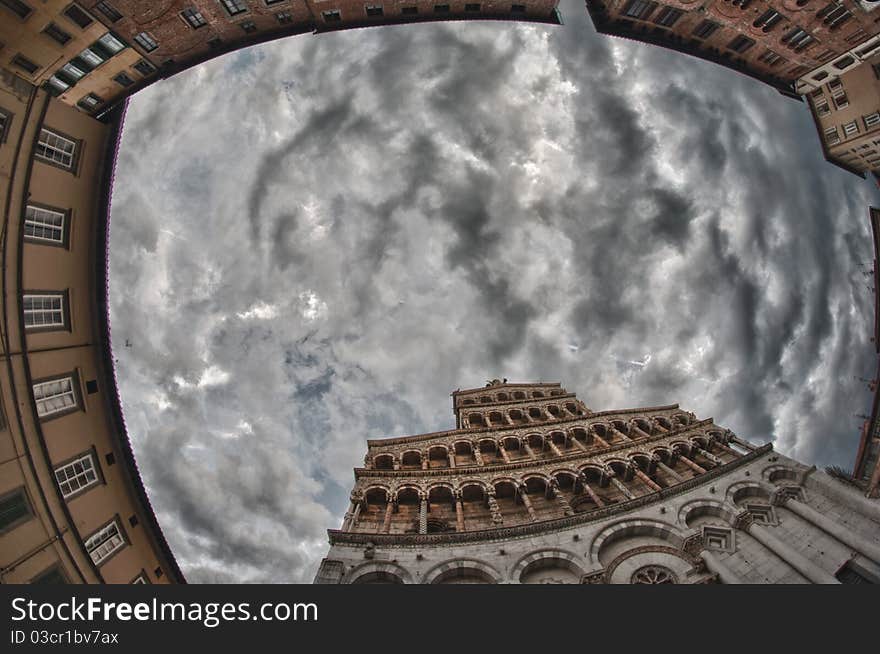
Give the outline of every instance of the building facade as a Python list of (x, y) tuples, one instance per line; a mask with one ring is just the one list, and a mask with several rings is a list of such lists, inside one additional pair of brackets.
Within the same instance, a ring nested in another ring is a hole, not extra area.
[(317, 572), (315, 583), (865, 583), (880, 583), (880, 505), (839, 480), (773, 452), (771, 445), (756, 446), (707, 419), (699, 419), (676, 405), (594, 412), (559, 384), (519, 384), (496, 380), (484, 387), (453, 392), (456, 429), (444, 432), (369, 441), (364, 467), (356, 469), (350, 507), (339, 530), (329, 530), (330, 550)]
[(327, 32), (361, 27), (443, 20), (512, 20), (556, 24), (562, 23), (554, 0), (412, 0), (391, 2), (354, 0), (168, 0), (149, 2), (141, 0), (38, 0), (1, 0), (0, 9), (0, 65), (32, 85), (41, 86), (63, 102), (91, 115), (100, 116), (124, 99), (149, 84), (221, 54), (266, 41), (298, 34)]
[(789, 97), (806, 97), (826, 160), (852, 173), (862, 176), (880, 172), (880, 25), (880, 3), (864, 0), (775, 0), (771, 1), (739, 0), (606, 0), (587, 0), (588, 10), (598, 32), (662, 46), (724, 65), (770, 85)]

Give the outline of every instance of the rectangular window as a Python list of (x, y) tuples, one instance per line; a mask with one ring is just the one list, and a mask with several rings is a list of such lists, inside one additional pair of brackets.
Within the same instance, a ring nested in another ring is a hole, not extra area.
[(450, 11), (450, 6), (447, 4), (436, 4), (438, 5), (434, 5), (434, 12), (437, 13), (449, 13)]
[(85, 11), (75, 4), (73, 4), (63, 11), (65, 16), (75, 23), (81, 28), (86, 28), (94, 21)]
[(42, 128), (35, 152), (36, 157), (47, 162), (55, 164), (70, 170), (74, 168), (77, 146), (76, 142), (48, 129)]
[(0, 144), (5, 143), (11, 123), (12, 118), (12, 114), (0, 108)]
[(22, 302), (25, 328), (29, 330), (52, 330), (63, 329), (67, 327), (67, 319), (65, 297), (65, 293), (25, 293)]
[(101, 65), (106, 59), (98, 52), (90, 48), (87, 48), (79, 53), (75, 59), (82, 63), (91, 70)]
[(56, 97), (63, 93), (70, 88), (70, 84), (69, 84), (56, 75), (52, 75), (47, 81), (47, 89), (52, 95)]
[(708, 38), (717, 31), (720, 26), (720, 24), (710, 20), (704, 20), (696, 26), (692, 34), (697, 38), (702, 39)]
[(275, 14), (277, 19), (280, 24), (290, 24), (293, 20), (292, 16), (290, 12), (279, 12)]
[(96, 565), (100, 565), (106, 561), (116, 552), (126, 545), (125, 539), (116, 519), (103, 527), (85, 540), (85, 547)]
[(830, 127), (825, 129), (824, 134), (825, 134), (826, 142), (830, 145), (837, 145), (840, 141), (840, 137), (836, 127)]
[(379, 16), (383, 16), (384, 12), (382, 6), (365, 5), (365, 11), (368, 16), (373, 16), (377, 17)]
[(654, 18), (654, 23), (667, 27), (672, 27), (684, 13), (682, 10), (666, 6), (663, 6)]
[(98, 51), (103, 54), (105, 58), (109, 58), (126, 48), (126, 44), (114, 35), (108, 32), (103, 35), (92, 45), (91, 49)]
[(851, 136), (858, 133), (859, 131), (858, 125), (856, 121), (852, 121), (843, 125), (844, 134), (847, 136)]
[(77, 104), (81, 108), (90, 112), (100, 107), (105, 102), (102, 98), (93, 93), (89, 93), (80, 99)]
[(20, 54), (16, 54), (12, 60), (12, 64), (32, 75), (39, 69), (39, 66), (27, 58)]
[(526, 11), (526, 6), (521, 4), (512, 4), (511, 7), (511, 13), (525, 13)]
[(834, 67), (839, 70), (843, 70), (855, 62), (854, 57), (848, 55), (833, 63)]
[(782, 59), (780, 55), (771, 50), (768, 50), (758, 57), (758, 61), (768, 64), (770, 66), (778, 65)]
[(185, 21), (194, 29), (197, 29), (206, 25), (207, 23), (202, 14), (196, 8), (186, 8), (180, 14)]
[(149, 62), (143, 59), (141, 59), (133, 65), (133, 68), (141, 74), (141, 75), (146, 76), (150, 75), (155, 71), (155, 67)]
[(134, 80), (125, 72), (121, 72), (112, 78), (115, 82), (124, 87), (128, 87), (134, 84)]
[(23, 19), (28, 17), (32, 11), (31, 7), (20, 0), (0, 0), (0, 4), (10, 11), (14, 13)]
[(56, 75), (64, 80), (67, 84), (75, 84), (80, 79), (86, 75), (88, 71), (84, 63), (76, 62), (69, 62), (63, 66), (57, 71)]
[(409, 6), (401, 8), (401, 15), (414, 15), (418, 14), (418, 8), (415, 6)]
[(55, 469), (55, 477), (65, 499), (69, 498), (89, 488), (98, 484), (102, 481), (97, 468), (92, 452), (87, 452), (64, 464)]
[(849, 106), (848, 98), (846, 93), (841, 93), (834, 95), (834, 102), (837, 109), (841, 109)]
[(8, 531), (29, 520), (33, 515), (29, 502), (23, 488), (19, 488), (10, 492), (0, 496), (0, 533)]
[(339, 22), (341, 19), (341, 15), (339, 10), (331, 10), (322, 12), (323, 20), (328, 23), (333, 22)]
[(248, 8), (245, 0), (220, 0), (229, 15), (233, 16), (247, 11)]
[(65, 44), (73, 37), (54, 23), (50, 23), (41, 31), (61, 45)]
[(626, 16), (642, 20), (647, 20), (657, 6), (657, 3), (650, 0), (631, 0), (625, 7), (623, 12)]
[(465, 6), (465, 12), (481, 12), (481, 3), (466, 3)]
[(58, 565), (55, 565), (30, 580), (31, 584), (51, 585), (68, 584), (68, 580)]
[(825, 116), (830, 113), (830, 109), (828, 104), (825, 100), (821, 102), (816, 104), (816, 111), (818, 116)]
[(62, 377), (62, 378), (44, 382), (38, 382), (33, 385), (33, 390), (38, 416), (42, 418), (72, 411), (78, 409), (79, 405), (75, 385), (75, 380), (73, 376)]
[(32, 205), (26, 207), (24, 230), (24, 235), (27, 240), (38, 242), (66, 245), (66, 237), (67, 213), (53, 209)]
[(730, 42), (727, 47), (734, 52), (741, 54), (748, 50), (755, 44), (754, 40), (743, 35), (739, 35)]
[(757, 28), (762, 28), (763, 33), (770, 32), (783, 18), (780, 13), (772, 9), (768, 9), (753, 22), (753, 26)]
[(158, 44), (152, 36), (146, 32), (140, 32), (133, 37), (135, 42), (143, 48), (147, 52), (152, 52), (158, 48)]
[(103, 14), (111, 23), (115, 23), (123, 17), (109, 2), (98, 2), (95, 8)]
[(257, 28), (254, 22), (250, 21), (246, 21), (241, 23), (240, 22), (240, 27), (247, 33), (252, 33), (257, 31)]
[(868, 115), (863, 116), (863, 119), (866, 130), (876, 125), (880, 124), (880, 112), (875, 112)]

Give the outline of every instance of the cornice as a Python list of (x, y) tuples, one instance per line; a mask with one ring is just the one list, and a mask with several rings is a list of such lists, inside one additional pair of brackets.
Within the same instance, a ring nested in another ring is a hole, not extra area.
[[(628, 409), (621, 409), (590, 413), (586, 416), (577, 416), (550, 421), (533, 425), (527, 425), (495, 427), (488, 427), (477, 429), (454, 429), (415, 435), (382, 439), (367, 439), (367, 448), (388, 446), (423, 441), (457, 435), (468, 435), (516, 431), (521, 431), (526, 427), (542, 428), (546, 426), (551, 426), (617, 415), (632, 415), (658, 411), (675, 410), (681, 408), (676, 404)], [(542, 402), (547, 399), (543, 397)]]
[(575, 527), (632, 511), (657, 501), (679, 495), (710, 482), (725, 474), (757, 459), (774, 448), (768, 443), (733, 461), (677, 485), (624, 502), (571, 516), (513, 526), (466, 532), (457, 532), (430, 534), (390, 534), (347, 532), (339, 530), (327, 530), (330, 544), (351, 544), (355, 545), (371, 543), (378, 546), (390, 547), (405, 546), (426, 546), (513, 539)]

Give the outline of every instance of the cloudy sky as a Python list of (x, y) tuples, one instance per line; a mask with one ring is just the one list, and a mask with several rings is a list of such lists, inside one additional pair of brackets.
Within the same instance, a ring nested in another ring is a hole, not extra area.
[(120, 155), (112, 213), (112, 323), (127, 422), (158, 518), (190, 582), (309, 582), (327, 548), (325, 529), (341, 525), (355, 466), (363, 463), (366, 439), (452, 428), (451, 390), (482, 385), (487, 378), (560, 381), (596, 411), (677, 402), (755, 442), (773, 441), (778, 450), (806, 463), (851, 465), (869, 392), (856, 377), (873, 377), (873, 301), (864, 272), (872, 263), (866, 207), (880, 199), (873, 185), (825, 163), (806, 107), (734, 72), (672, 52), (595, 34), (580, 1), (561, 3), (565, 26), (459, 23), (379, 28), (283, 40), (223, 57), (146, 89), (130, 103)]

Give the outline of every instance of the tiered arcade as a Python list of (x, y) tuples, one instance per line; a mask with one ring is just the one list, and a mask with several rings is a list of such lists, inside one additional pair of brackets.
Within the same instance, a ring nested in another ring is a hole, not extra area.
[[(880, 582), (880, 509), (830, 477), (773, 454), (769, 445), (758, 447), (707, 420), (700, 420), (675, 405), (594, 413), (559, 384), (512, 384), (494, 379), (487, 387), (453, 392), (456, 430), (370, 441), (364, 467), (355, 470), (355, 484), (341, 530), (329, 531), (332, 547), (315, 580), (320, 583), (411, 582), (425, 583), (548, 582), (678, 583), (787, 581), (835, 583), (853, 578)], [(823, 545), (822, 562), (813, 562), (800, 549), (830, 536), (840, 543)], [(830, 500), (842, 523), (815, 528)], [(802, 521), (814, 526), (789, 543), (778, 533), (804, 527)], [(843, 556), (848, 546), (860, 552), (856, 557)], [(794, 514), (781, 530), (779, 516)], [(804, 492), (807, 478), (817, 491)]]

